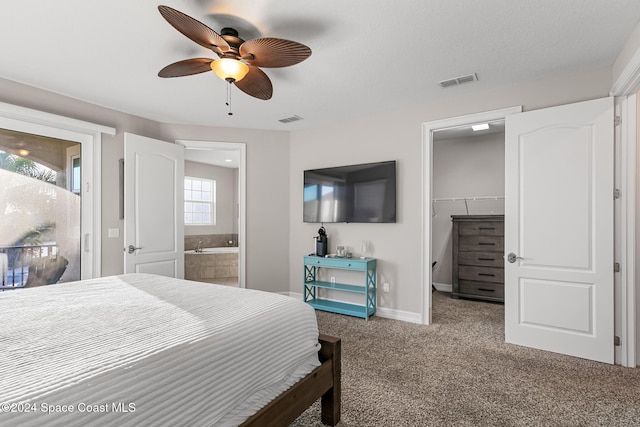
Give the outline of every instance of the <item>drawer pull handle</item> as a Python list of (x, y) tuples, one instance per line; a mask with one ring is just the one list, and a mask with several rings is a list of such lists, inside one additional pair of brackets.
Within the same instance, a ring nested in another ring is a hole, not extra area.
[(496, 243), (490, 242), (479, 242), (479, 245), (494, 246), (495, 244)]
[(494, 289), (478, 288), (479, 291), (491, 292), (495, 292), (495, 290)]
[(495, 230), (495, 227), (479, 227), (479, 230)]
[(478, 258), (479, 261), (495, 261), (495, 258)]
[(496, 274), (486, 273), (478, 273), (479, 276), (483, 276), (494, 277), (495, 275)]

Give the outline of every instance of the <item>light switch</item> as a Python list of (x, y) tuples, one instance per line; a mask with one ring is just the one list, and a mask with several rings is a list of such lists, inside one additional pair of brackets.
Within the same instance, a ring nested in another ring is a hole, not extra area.
[(118, 238), (119, 236), (119, 228), (109, 228), (108, 231), (108, 237), (111, 238)]

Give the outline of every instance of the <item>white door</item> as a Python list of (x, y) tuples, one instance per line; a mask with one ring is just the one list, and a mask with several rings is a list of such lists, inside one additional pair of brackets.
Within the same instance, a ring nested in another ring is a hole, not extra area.
[(613, 234), (613, 187), (614, 169), (613, 118), (613, 97), (511, 115), (506, 118), (505, 260), (505, 338), (507, 342), (609, 363), (614, 363)]
[(182, 146), (132, 134), (125, 133), (124, 179), (125, 219), (124, 230), (125, 256), (125, 273), (151, 273), (166, 276), (184, 278), (183, 186), (184, 174), (184, 154)]

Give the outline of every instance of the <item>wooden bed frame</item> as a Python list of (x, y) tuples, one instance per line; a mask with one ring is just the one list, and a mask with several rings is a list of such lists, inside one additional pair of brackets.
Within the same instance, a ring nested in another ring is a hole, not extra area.
[(322, 364), (243, 423), (241, 427), (286, 427), (292, 422), (320, 397), (321, 399), (321, 419), (324, 424), (334, 426), (340, 421), (341, 407), (341, 339), (320, 333), (319, 340), (321, 348), (318, 354)]

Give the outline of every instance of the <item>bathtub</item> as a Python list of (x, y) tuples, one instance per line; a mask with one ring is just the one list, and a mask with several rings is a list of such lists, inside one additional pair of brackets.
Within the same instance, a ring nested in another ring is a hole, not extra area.
[(239, 247), (215, 247), (213, 248), (202, 248), (202, 252), (197, 252), (194, 250), (185, 251), (185, 278), (188, 280), (198, 280), (207, 281), (234, 278), (238, 278), (238, 267)]
[(237, 247), (214, 247), (212, 248), (201, 248), (202, 252), (197, 252), (194, 250), (185, 251), (185, 254), (195, 254), (199, 255), (206, 254), (211, 254), (234, 253), (239, 253), (239, 248)]

